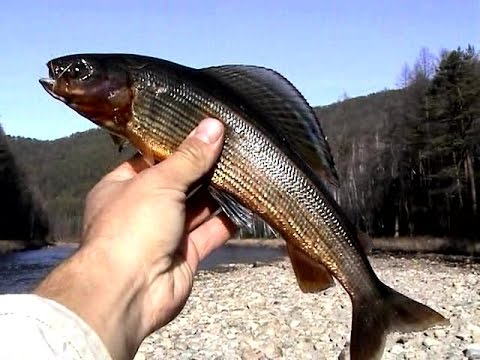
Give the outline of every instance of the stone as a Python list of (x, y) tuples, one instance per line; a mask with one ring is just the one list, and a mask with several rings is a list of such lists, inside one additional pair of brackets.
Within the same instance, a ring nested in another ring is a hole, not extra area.
[(145, 354), (142, 352), (137, 352), (133, 360), (145, 360), (146, 358)]
[(300, 321), (295, 319), (291, 321), (289, 325), (292, 328), (296, 328), (300, 325)]
[(261, 351), (256, 349), (254, 349), (248, 348), (250, 349), (245, 349), (241, 354), (241, 359), (244, 360), (259, 360), (263, 358), (263, 355)]
[(268, 343), (262, 347), (262, 350), (265, 355), (270, 358), (275, 358), (283, 356), (282, 349), (274, 343), (272, 342), (270, 342)]
[(397, 355), (403, 353), (405, 350), (403, 346), (399, 344), (394, 344), (390, 350), (390, 351), (392, 354)]
[(475, 360), (480, 359), (480, 344), (476, 343), (475, 343), (466, 347), (463, 352), (464, 356), (465, 356), (469, 359), (467, 360)]
[(475, 343), (480, 343), (480, 326), (475, 325), (473, 324), (469, 324), (467, 327), (467, 329), (471, 334), (472, 341)]
[(430, 337), (426, 337), (422, 342), (422, 345), (429, 348), (432, 347), (437, 346), (441, 344), (438, 340), (435, 339)]
[(456, 338), (463, 341), (467, 341), (470, 339), (471, 335), (468, 333), (464, 332), (460, 332), (455, 335)]

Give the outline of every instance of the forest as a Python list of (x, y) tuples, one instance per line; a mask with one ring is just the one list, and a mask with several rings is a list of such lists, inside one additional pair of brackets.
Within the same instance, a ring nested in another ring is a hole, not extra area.
[(477, 196), (480, 171), (480, 66), (478, 54), (472, 46), (444, 52), (437, 58), (423, 48), (413, 66), (404, 65), (399, 78), (399, 90), (385, 91), (365, 97), (350, 99), (328, 106), (316, 109), (332, 149), (341, 180), (341, 188), (336, 190), (337, 200), (358, 227), (373, 236), (410, 236), (421, 235), (478, 238), (480, 227)]
[[(480, 179), (480, 64), (479, 55), (471, 45), (435, 55), (423, 48), (414, 64), (404, 64), (398, 79), (398, 88), (356, 98), (347, 98), (328, 106), (314, 108), (317, 114), (331, 147), (340, 179), (340, 186), (333, 191), (337, 201), (356, 225), (373, 237), (415, 236), (422, 235), (478, 240), (480, 227), (477, 197)], [(21, 174), (26, 173), (23, 194), (32, 200), (22, 200), (30, 220), (42, 224), (43, 234), (49, 229), (52, 238), (62, 241), (78, 239), (81, 228), (83, 203), (87, 192), (106, 172), (132, 154), (132, 148), (119, 154), (105, 131), (91, 130), (53, 141), (42, 141), (17, 137), (7, 137), (5, 143), (14, 155)]]
[[(18, 249), (40, 247), (47, 243), (47, 237), (49, 233), (49, 223), (47, 213), (35, 193), (29, 185), (23, 172), (19, 167), (9, 147), (6, 136), (2, 128), (0, 126), (0, 234), (0, 240), (18, 241), (22, 244), (15, 247)], [(0, 254), (5, 247), (0, 246)]]

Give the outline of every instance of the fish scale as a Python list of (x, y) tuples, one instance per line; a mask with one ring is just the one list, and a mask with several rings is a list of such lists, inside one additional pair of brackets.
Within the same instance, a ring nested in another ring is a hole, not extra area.
[(289, 81), (273, 70), (249, 65), (228, 65), (199, 69), (194, 69), (160, 59), (130, 54), (77, 54), (51, 60), (48, 64), (51, 79), (42, 79), (41, 83), (52, 96), (111, 133), (116, 144), (121, 144), (121, 138), (129, 141), (151, 162), (165, 158), (172, 154), (190, 132), (206, 117), (215, 117), (225, 124), (225, 139), (222, 153), (208, 181), (210, 191), (228, 216), (240, 225), (259, 217), (284, 238), (298, 284), (303, 292), (318, 292), (334, 285), (333, 276), (340, 282), (350, 296), (352, 304), (351, 360), (381, 359), (386, 335), (393, 331), (420, 331), (435, 325), (445, 325), (449, 322), (437, 312), (397, 292), (381, 282), (374, 273), (365, 254), (357, 231), (335, 201), (326, 184), (336, 185), (338, 180), (330, 149), (314, 112), (299, 92)]

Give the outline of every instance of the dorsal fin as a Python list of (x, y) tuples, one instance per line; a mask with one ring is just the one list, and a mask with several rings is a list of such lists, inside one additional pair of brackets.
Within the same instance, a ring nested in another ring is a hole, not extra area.
[(265, 117), (261, 120), (270, 122), (272, 126), (275, 126), (291, 148), (296, 151), (315, 172), (334, 185), (338, 185), (338, 177), (328, 143), (324, 135), (314, 111), (300, 93), (290, 82), (277, 72), (266, 68), (246, 65), (225, 65), (200, 69), (199, 71), (212, 77), (223, 85), (228, 87), (241, 97), (248, 99), (249, 103)]

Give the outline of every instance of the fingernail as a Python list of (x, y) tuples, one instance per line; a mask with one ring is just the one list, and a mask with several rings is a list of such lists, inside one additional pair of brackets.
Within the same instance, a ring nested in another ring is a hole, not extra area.
[(193, 136), (197, 137), (199, 139), (208, 144), (213, 144), (219, 139), (223, 132), (223, 124), (218, 120), (211, 118), (207, 118), (200, 123), (194, 132)]

